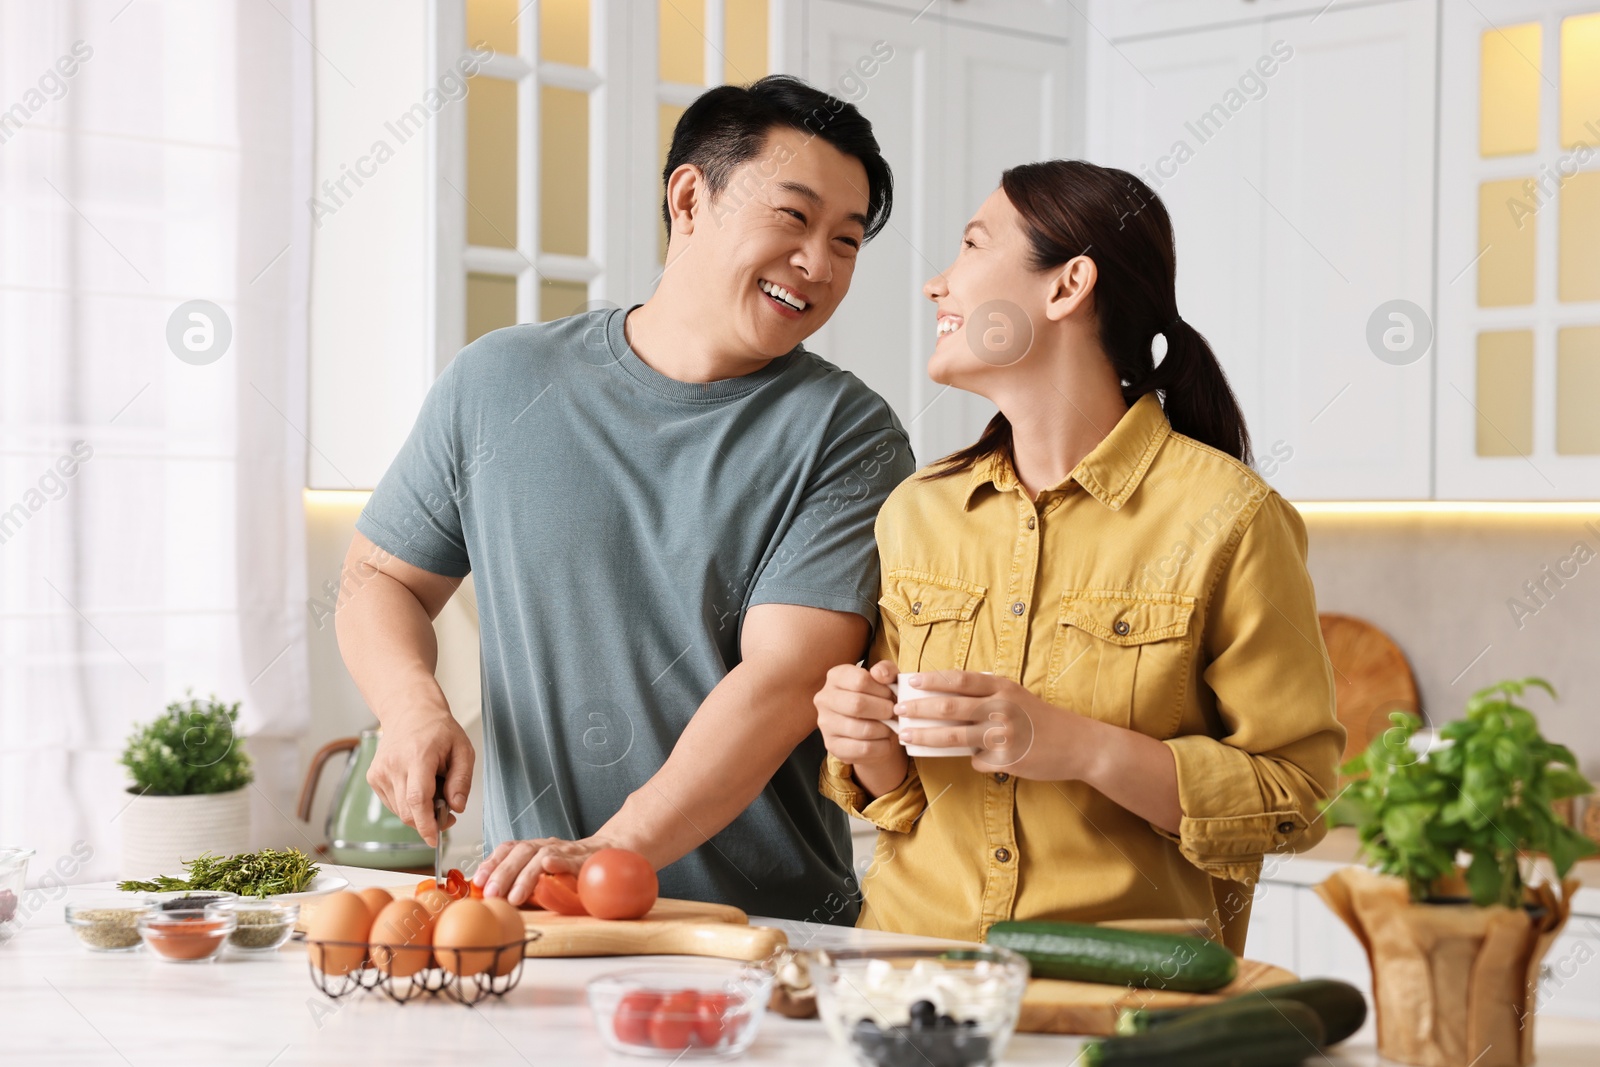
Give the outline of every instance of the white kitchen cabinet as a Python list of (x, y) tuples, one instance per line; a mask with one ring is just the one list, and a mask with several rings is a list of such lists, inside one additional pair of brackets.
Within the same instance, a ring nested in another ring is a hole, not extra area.
[(1251, 907), (1245, 950), (1246, 958), (1275, 965), (1295, 973), (1298, 962), (1299, 900), (1300, 887), (1296, 885), (1263, 881), (1258, 884)]
[(1029, 37), (1055, 37), (1063, 40), (1071, 36), (1070, 29), (1078, 20), (1082, 0), (866, 0), (872, 7), (894, 9), (899, 17), (920, 21), (930, 18), (941, 24), (944, 32), (963, 32), (971, 28), (1017, 31)]
[(1313, 15), (1332, 6), (1327, 0), (1096, 0), (1088, 9), (1089, 17), (1102, 33), (1113, 39), (1124, 39), (1248, 23), (1259, 23), (1263, 18), (1304, 13)]
[[(1440, 497), (1474, 499), (1600, 499), (1600, 272), (1593, 267), (1600, 227), (1600, 96), (1591, 79), (1600, 62), (1600, 2), (1577, 4), (1547, 0), (1484, 0), (1476, 6), (1444, 5), (1440, 30), (1442, 99), (1452, 104), (1441, 111), (1438, 255), (1438, 490)], [(1489, 132), (1480, 128), (1482, 102), (1490, 107)], [(1562, 132), (1564, 111), (1572, 128)]]
[(974, 442), (996, 410), (986, 399), (931, 383), (925, 371), (934, 343), (934, 306), (920, 293), (924, 282), (953, 261), (965, 222), (999, 182), (1001, 170), (1018, 163), (1077, 154), (1081, 90), (1073, 74), (1074, 44), (1059, 37), (1030, 36), (943, 23), (934, 9), (914, 21), (901, 12), (834, 0), (818, 0), (810, 5), (804, 77), (816, 85), (832, 86), (863, 57), (886, 45), (892, 52), (852, 99), (869, 118), (896, 179), (894, 209), (888, 226), (861, 252), (849, 294), (828, 324), (806, 343), (816, 352), (859, 376), (889, 402), (908, 432), (919, 465)]
[(1600, 917), (1574, 915), (1545, 956), (1540, 971), (1538, 1010), (1546, 1014), (1600, 1020)]
[[(1434, 6), (1424, 0), (1268, 18), (1091, 47), (1089, 142), (1091, 159), (1133, 171), (1154, 188), (1173, 216), (1178, 255), (1179, 311), (1210, 340), (1240, 400), (1253, 435), (1260, 469), (1274, 486), (1295, 499), (1426, 498), (1431, 492), (1430, 365), (1426, 356), (1402, 367), (1379, 359), (1368, 345), (1368, 319), (1387, 300), (1406, 299), (1426, 309), (1431, 304), (1434, 81)], [(1297, 10), (1262, 4), (1259, 13)]]

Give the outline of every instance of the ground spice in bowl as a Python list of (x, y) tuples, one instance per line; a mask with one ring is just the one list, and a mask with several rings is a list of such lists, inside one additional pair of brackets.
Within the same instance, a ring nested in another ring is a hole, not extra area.
[(191, 962), (211, 959), (219, 953), (238, 923), (229, 904), (210, 904), (203, 911), (189, 910), (159, 910), (149, 912), (139, 917), (138, 929), (145, 942), (153, 951), (170, 960)]
[(262, 953), (274, 951), (290, 938), (299, 910), (297, 905), (268, 901), (252, 901), (242, 900), (231, 905), (238, 924), (227, 940), (233, 949), (248, 953)]
[(103, 907), (88, 907), (67, 905), (66, 919), (82, 942), (91, 949), (99, 951), (123, 951), (136, 948), (140, 943), (138, 919), (149, 910), (143, 906)]

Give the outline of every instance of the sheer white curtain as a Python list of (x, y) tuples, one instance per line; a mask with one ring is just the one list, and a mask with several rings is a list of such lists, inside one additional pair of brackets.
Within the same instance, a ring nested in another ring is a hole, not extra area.
[[(298, 770), (295, 745), (309, 714), (303, 513), (312, 77), (310, 0), (0, 0), (0, 844), (38, 849), (29, 882), (86, 843), (94, 855), (72, 873), (77, 881), (115, 876), (126, 775), (116, 761), (131, 724), (151, 718), (186, 691), (243, 701), (242, 731), (258, 766), (251, 813), (257, 843), (304, 843), (289, 819)], [(216, 304), (232, 331), (222, 356), (179, 358), (168, 344), (169, 318), (193, 299)]]

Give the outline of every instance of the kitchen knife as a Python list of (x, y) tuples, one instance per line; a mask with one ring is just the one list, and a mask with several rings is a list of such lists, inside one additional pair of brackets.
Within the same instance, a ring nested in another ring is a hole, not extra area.
[(443, 820), (447, 805), (444, 794), (445, 788), (445, 777), (439, 774), (436, 778), (436, 789), (433, 804), (433, 810), (436, 823), (435, 868), (435, 885), (441, 888), (447, 885), (446, 869), (444, 865), (444, 852), (443, 848), (444, 836)]

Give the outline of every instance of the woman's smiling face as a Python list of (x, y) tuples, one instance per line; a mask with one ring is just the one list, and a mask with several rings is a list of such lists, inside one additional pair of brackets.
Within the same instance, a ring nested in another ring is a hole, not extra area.
[(927, 372), (932, 381), (980, 392), (974, 384), (985, 375), (1019, 362), (1031, 348), (1037, 324), (1042, 322), (1049, 275), (1029, 268), (1031, 251), (1021, 217), (1002, 190), (994, 190), (965, 227), (957, 257), (950, 267), (924, 284), (923, 292), (936, 306), (936, 341)]

